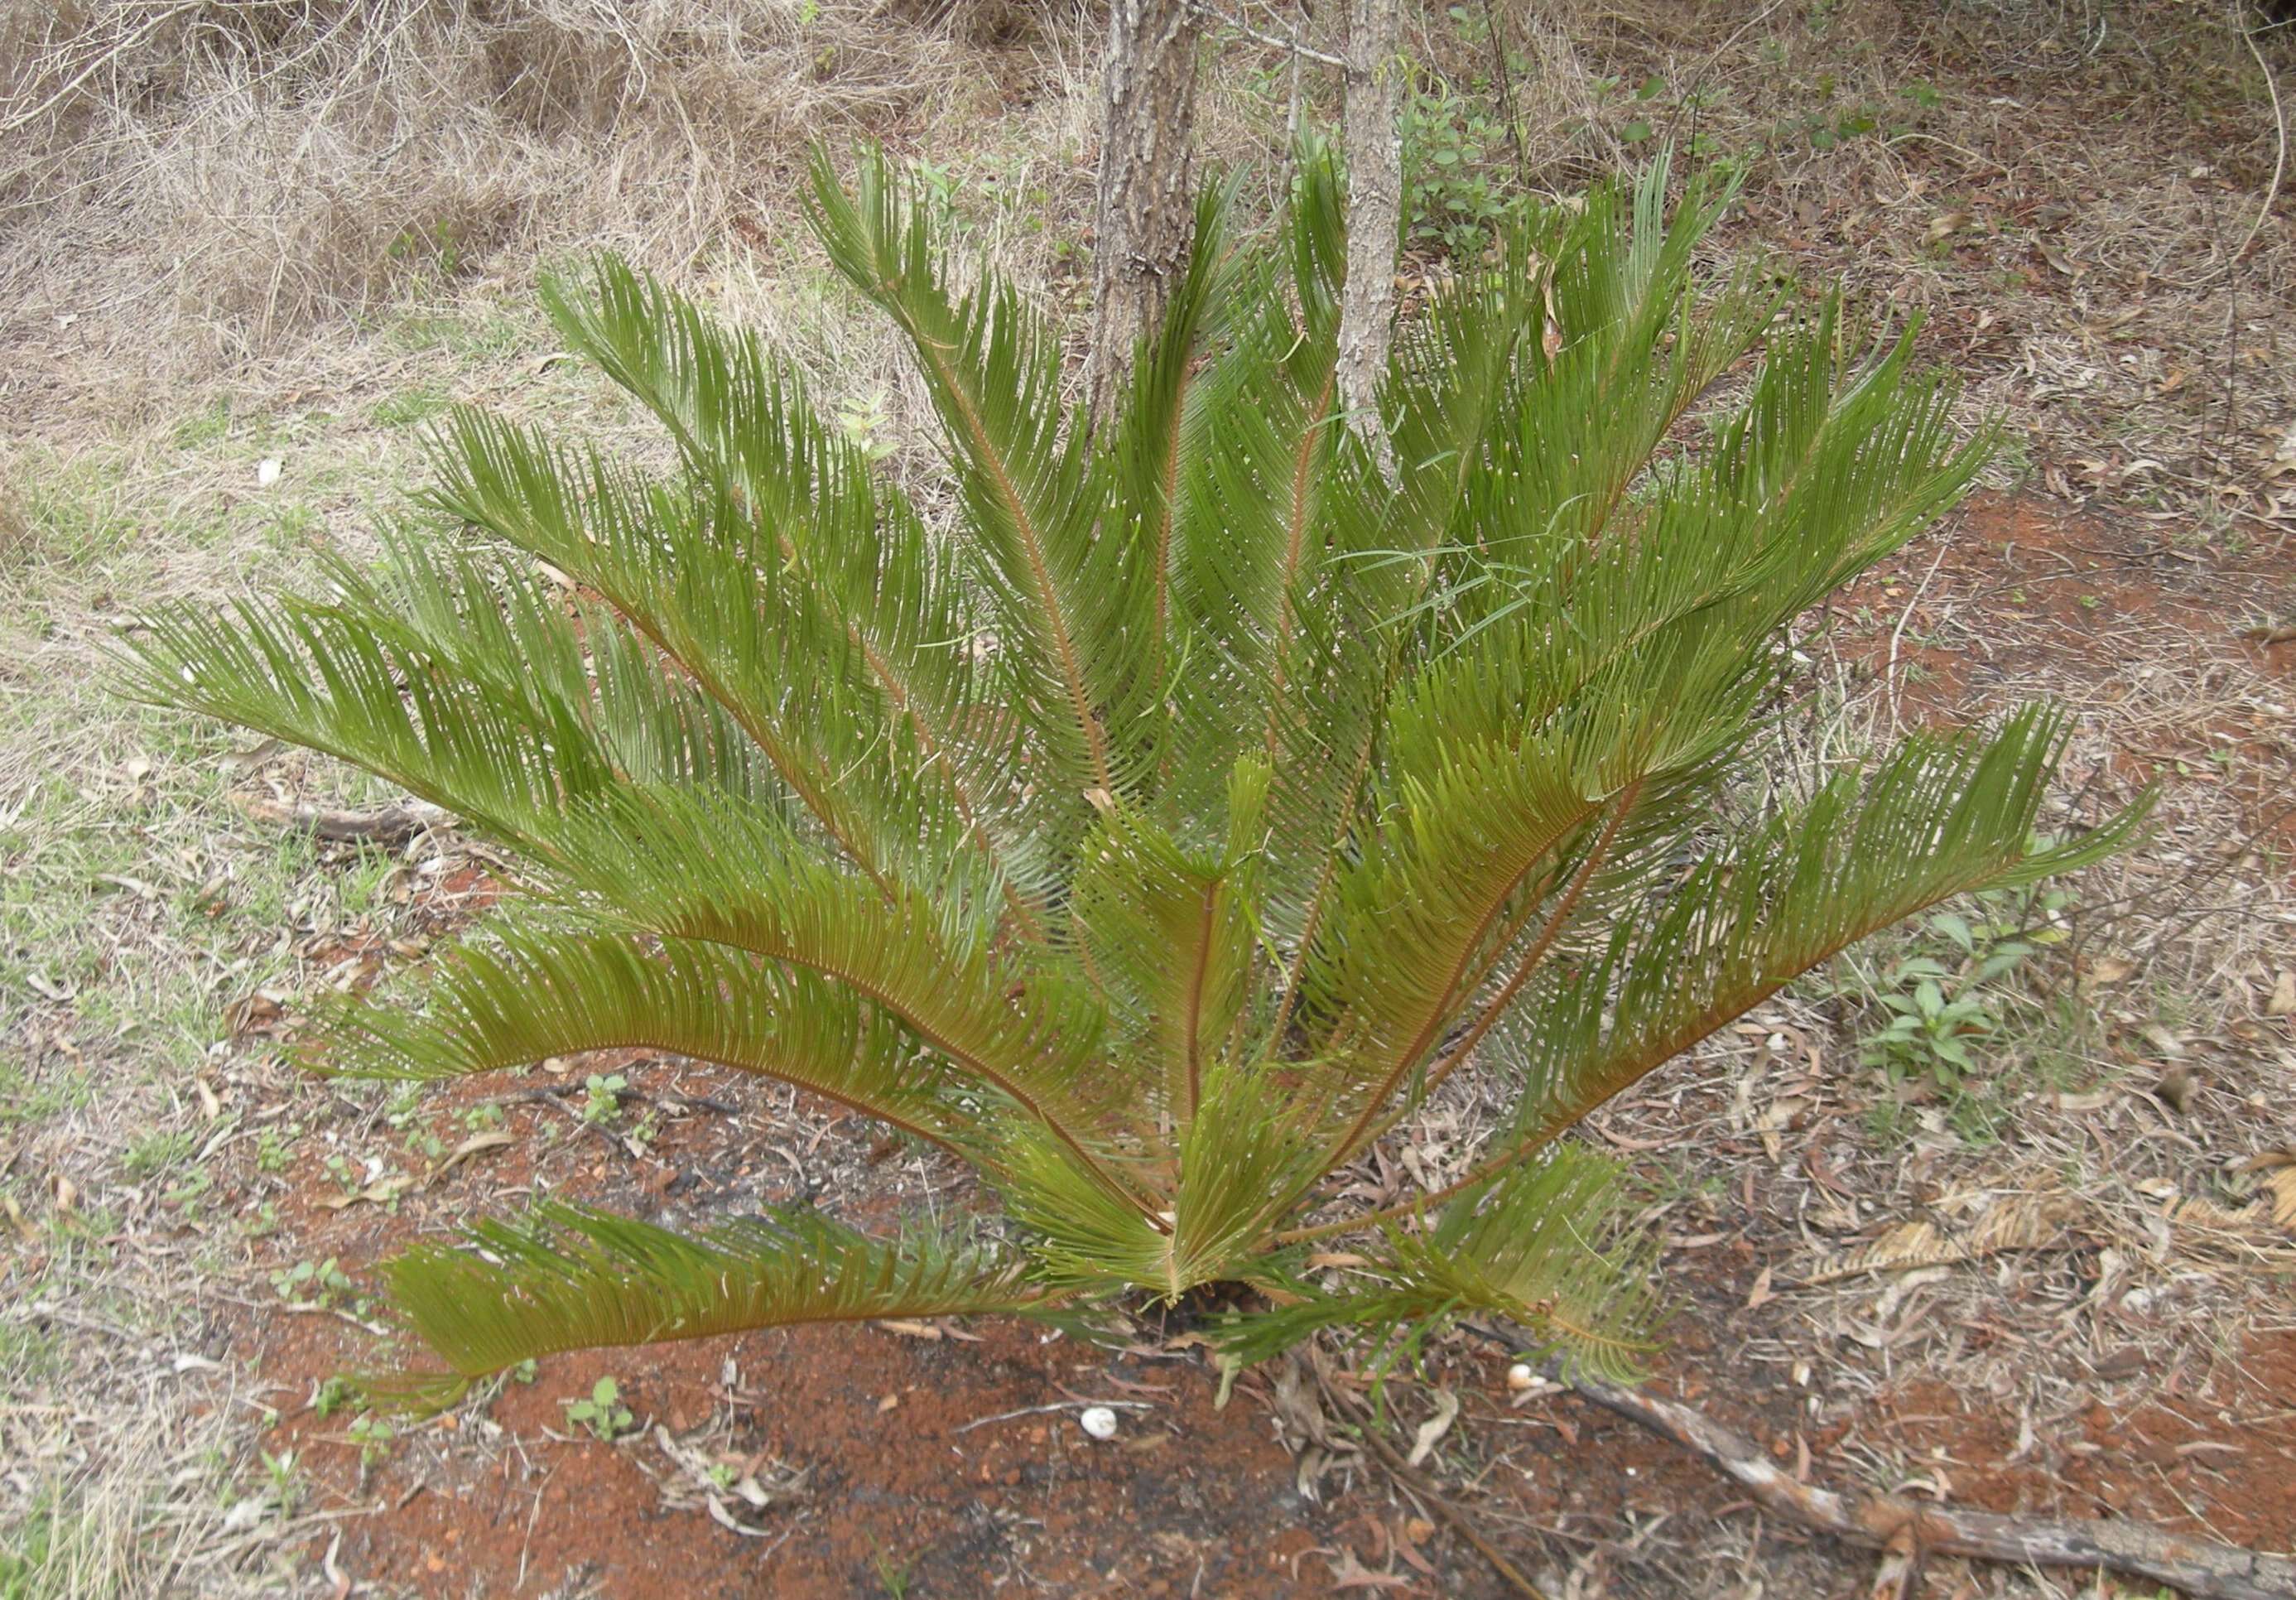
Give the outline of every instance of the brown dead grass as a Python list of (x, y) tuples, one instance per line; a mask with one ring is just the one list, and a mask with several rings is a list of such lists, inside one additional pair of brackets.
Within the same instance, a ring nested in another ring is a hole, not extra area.
[(269, 0), (192, 0), (163, 5), (114, 0), (59, 7), (20, 0), (0, 28), (0, 259), (62, 312), (102, 299), (136, 304), (142, 327), (196, 332), (191, 350), (226, 357), (275, 350), (283, 340), (511, 255), (611, 243), (661, 266), (689, 262), (739, 209), (774, 189), (808, 138), (964, 105), (981, 80), (966, 70), (963, 28), (909, 21), (867, 0), (406, 0), (288, 5)]

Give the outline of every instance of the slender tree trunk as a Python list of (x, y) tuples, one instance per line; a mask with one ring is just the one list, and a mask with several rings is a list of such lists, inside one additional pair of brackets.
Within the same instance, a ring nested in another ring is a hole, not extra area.
[(1193, 129), (1201, 37), (1192, 0), (1111, 0), (1102, 100), (1103, 135), (1098, 185), (1093, 324), (1086, 367), (1087, 402), (1096, 424), (1107, 421), (1128, 378), (1136, 341), (1160, 325), (1169, 291), (1185, 267), (1193, 214)]
[(1394, 302), (1394, 279), (1400, 225), (1401, 175), (1398, 118), (1401, 79), (1397, 60), (1397, 0), (1348, 0), (1343, 147), (1349, 187), (1347, 218), (1347, 278), (1341, 308), (1338, 351), (1340, 394), (1353, 426), (1385, 445), (1376, 409), (1377, 390), (1388, 362)]

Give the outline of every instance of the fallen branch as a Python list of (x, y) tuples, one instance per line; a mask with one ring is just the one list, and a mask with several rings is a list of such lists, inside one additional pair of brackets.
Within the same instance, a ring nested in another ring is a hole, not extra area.
[(1895, 1552), (1964, 1556), (2023, 1564), (2108, 1570), (2169, 1586), (2199, 1600), (2287, 1600), (2296, 1594), (2296, 1561), (2177, 1535), (2144, 1523), (2119, 1520), (2021, 1518), (1943, 1506), (1890, 1495), (1850, 1496), (1810, 1487), (1771, 1464), (1750, 1440), (1679, 1403), (1584, 1378), (1570, 1381), (1570, 1388), (1587, 1400), (1691, 1449), (1750, 1491), (1765, 1508), (1802, 1525), (1860, 1546)]
[(275, 825), (304, 829), (324, 840), (347, 842), (370, 842), (391, 848), (401, 847), (419, 834), (452, 825), (453, 815), (441, 808), (418, 800), (364, 811), (325, 808), (308, 802), (288, 804), (266, 800), (241, 800), (239, 808), (252, 819)]

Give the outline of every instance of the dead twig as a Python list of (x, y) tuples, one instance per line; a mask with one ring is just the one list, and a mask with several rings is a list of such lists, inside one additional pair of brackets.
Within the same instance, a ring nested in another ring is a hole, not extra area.
[(335, 841), (373, 843), (396, 849), (422, 833), (452, 825), (454, 816), (440, 807), (419, 800), (364, 810), (324, 808), (308, 801), (291, 804), (244, 798), (237, 802), (242, 811), (256, 821), (307, 830), (319, 838)]
[(2285, 175), (2289, 147), (2288, 125), (2273, 70), (2257, 44), (2253, 29), (2243, 21), (2240, 29), (2242, 39), (2264, 78), (2272, 110), (2276, 137), (2276, 157), (2272, 176), (2255, 221), (2241, 243), (2227, 258), (2226, 268), (2231, 270), (2256, 239), (2273, 212)]
[(1854, 1496), (1813, 1488), (1772, 1464), (1751, 1440), (1685, 1405), (1587, 1378), (1570, 1380), (1571, 1391), (1597, 1406), (1695, 1452), (1745, 1489), (1767, 1510), (1855, 1545), (1891, 1552), (1956, 1555), (2022, 1564), (2110, 1570), (2173, 1588), (2198, 1600), (2285, 1600), (2296, 1592), (2296, 1562), (2166, 1531), (2148, 1524), (2125, 1520), (2027, 1519), (1924, 1504), (1895, 1495)]

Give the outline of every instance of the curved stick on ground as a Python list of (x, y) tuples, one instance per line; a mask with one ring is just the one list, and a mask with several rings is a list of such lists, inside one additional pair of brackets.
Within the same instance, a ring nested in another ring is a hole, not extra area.
[(421, 833), (453, 825), (453, 815), (440, 807), (416, 800), (367, 810), (329, 808), (308, 802), (289, 803), (250, 800), (240, 801), (240, 808), (253, 820), (308, 830), (317, 837), (330, 841), (374, 843), (390, 849), (403, 846)]
[(1582, 1398), (1697, 1453), (1751, 1492), (1765, 1508), (1809, 1528), (1860, 1546), (2041, 1565), (2108, 1570), (2170, 1586), (2198, 1600), (2288, 1600), (2296, 1595), (2296, 1561), (2177, 1535), (2144, 1523), (2126, 1521), (2028, 1519), (1942, 1506), (1892, 1495), (1854, 1496), (1813, 1488), (1776, 1467), (1747, 1438), (1679, 1403), (1582, 1378), (1570, 1385)]

